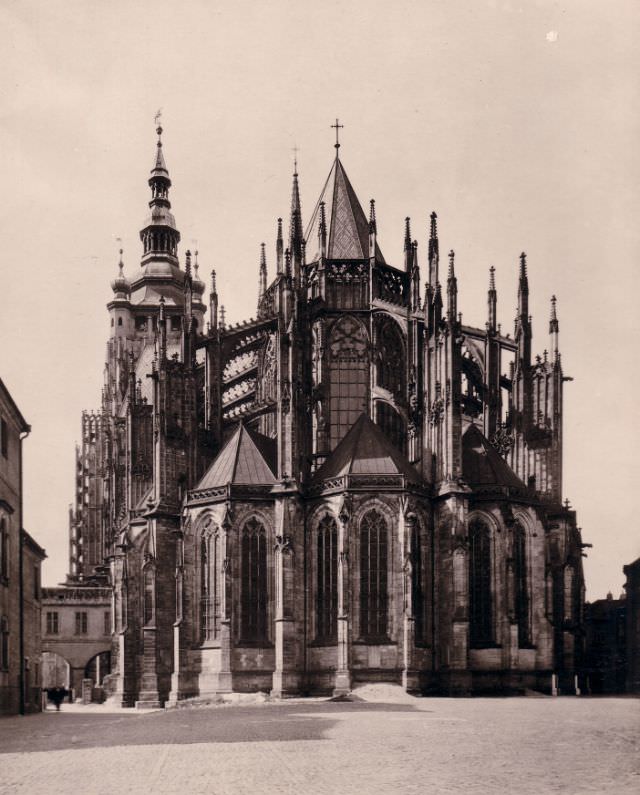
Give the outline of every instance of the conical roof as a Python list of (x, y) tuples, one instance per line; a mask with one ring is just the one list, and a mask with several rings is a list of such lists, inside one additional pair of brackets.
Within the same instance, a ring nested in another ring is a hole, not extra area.
[(234, 433), (221, 450), (197, 486), (196, 490), (232, 485), (273, 485), (276, 481), (276, 444), (274, 440), (240, 424)]
[[(306, 231), (305, 239), (309, 246), (316, 245), (318, 238), (319, 209), (321, 201), (325, 203), (325, 211), (328, 222), (327, 237), (327, 259), (367, 259), (369, 255), (369, 224), (366, 216), (345, 171), (340, 159), (336, 157)], [(379, 261), (385, 261), (376, 243), (376, 256)], [(314, 260), (319, 259), (319, 251), (317, 251)]]
[(471, 486), (504, 486), (524, 489), (525, 485), (476, 426), (472, 423), (463, 434), (462, 445), (462, 467), (464, 480)]
[(324, 463), (315, 474), (314, 480), (318, 481), (350, 474), (361, 475), (403, 475), (412, 482), (420, 483), (422, 479), (419, 474), (399, 450), (395, 448), (384, 433), (367, 415), (363, 413)]

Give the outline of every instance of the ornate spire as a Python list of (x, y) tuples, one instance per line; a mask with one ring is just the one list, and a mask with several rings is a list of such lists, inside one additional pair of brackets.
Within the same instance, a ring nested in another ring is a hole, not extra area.
[(119, 251), (118, 276), (111, 282), (111, 286), (116, 298), (125, 299), (129, 297), (131, 290), (130, 283), (124, 274), (123, 251), (121, 247)]
[(318, 228), (319, 246), (320, 258), (326, 258), (327, 244), (327, 233), (325, 209), (325, 202), (321, 200), (319, 211), (320, 211)]
[(433, 211), (430, 217), (430, 233), (428, 254), (429, 266), (429, 283), (434, 290), (438, 281), (439, 251), (439, 247), (437, 227), (437, 213)]
[(420, 285), (420, 271), (418, 261), (418, 243), (415, 239), (412, 244), (411, 261), (412, 259), (412, 307), (413, 311), (419, 311), (421, 306)]
[(259, 292), (258, 301), (260, 301), (266, 292), (267, 286), (267, 270), (266, 257), (265, 244), (264, 241), (261, 245), (259, 275)]
[(557, 300), (554, 294), (551, 299), (549, 331), (551, 339), (551, 348), (553, 356), (555, 360), (559, 360), (559, 323), (557, 317)]
[(218, 327), (218, 296), (216, 282), (216, 272), (214, 268), (211, 272), (211, 281), (210, 304), (210, 325), (212, 330), (216, 331)]
[(528, 366), (531, 361), (531, 326), (529, 314), (529, 303), (528, 305), (529, 292), (526, 255), (523, 251), (520, 256), (518, 299), (518, 308), (517, 313), (515, 335), (518, 342), (518, 358)]
[(300, 262), (301, 252), (301, 243), (303, 239), (302, 220), (297, 167), (297, 159), (294, 166), (291, 206), (289, 233), (289, 246), (294, 262)]
[(489, 279), (488, 302), (488, 329), (493, 332), (496, 332), (497, 314), (497, 294), (495, 284), (495, 269), (492, 265), (489, 270), (490, 277)]
[(404, 247), (404, 263), (406, 272), (410, 272), (411, 270), (412, 241), (410, 223), (410, 217), (405, 217), (405, 224)]
[(148, 182), (151, 189), (150, 213), (140, 234), (143, 245), (142, 265), (151, 260), (162, 260), (170, 262), (174, 266), (179, 267), (177, 256), (177, 248), (180, 238), (180, 234), (176, 227), (175, 219), (170, 210), (169, 191), (171, 182), (164, 158), (162, 144), (162, 127), (158, 125), (156, 131), (158, 135), (155, 161)]
[(451, 324), (455, 323), (457, 319), (457, 280), (455, 274), (455, 267), (454, 263), (455, 259), (455, 254), (453, 250), (450, 250), (449, 255), (449, 260), (447, 284), (448, 321)]
[(167, 345), (167, 334), (165, 310), (165, 301), (164, 296), (161, 295), (159, 303), (159, 318), (158, 322), (159, 336), (159, 356), (161, 363), (166, 359)]
[(282, 222), (282, 218), (277, 218), (277, 230), (276, 253), (276, 257), (277, 273), (279, 274), (283, 272), (283, 239)]

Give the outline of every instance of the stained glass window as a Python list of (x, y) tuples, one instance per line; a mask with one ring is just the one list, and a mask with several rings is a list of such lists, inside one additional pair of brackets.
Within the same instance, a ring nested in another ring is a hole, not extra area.
[(376, 401), (376, 423), (383, 431), (395, 448), (404, 453), (406, 452), (406, 426), (404, 421), (400, 414), (389, 404), (383, 401)]
[(405, 386), (406, 382), (404, 344), (401, 332), (396, 322), (387, 316), (383, 316), (376, 322), (376, 377), (378, 385), (390, 391), (393, 395), (403, 396), (405, 392)]
[(346, 315), (339, 319), (332, 328), (329, 343), (330, 373), (330, 403), (331, 425), (330, 443), (332, 450), (346, 434), (358, 418), (367, 408), (368, 378), (368, 340), (366, 330), (354, 316)]
[(241, 608), (241, 633), (242, 641), (255, 643), (268, 641), (267, 613), (268, 597), (266, 532), (263, 525), (256, 518), (251, 518), (245, 523), (241, 537), (241, 585), (242, 589)]
[(471, 523), (469, 534), (469, 580), (470, 602), (470, 632), (472, 645), (487, 645), (493, 642), (492, 601), (491, 576), (491, 542), (490, 531), (487, 525), (481, 520), (476, 520)]
[(387, 570), (388, 529), (384, 517), (376, 510), (369, 510), (362, 518), (360, 525), (360, 633), (364, 640), (375, 642), (383, 641), (387, 638), (388, 602), (387, 583), (388, 579)]
[(522, 526), (518, 524), (514, 527), (513, 548), (515, 615), (518, 627), (518, 638), (519, 646), (524, 647), (530, 644), (531, 640), (530, 634), (529, 597), (527, 575), (526, 535)]
[(317, 636), (318, 640), (332, 641), (337, 638), (337, 529), (335, 521), (327, 515), (320, 522), (317, 533), (317, 591), (316, 596)]

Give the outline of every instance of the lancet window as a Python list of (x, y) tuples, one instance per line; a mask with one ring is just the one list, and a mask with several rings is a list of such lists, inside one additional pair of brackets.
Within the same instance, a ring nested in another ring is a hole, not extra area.
[(337, 528), (335, 520), (329, 516), (325, 516), (320, 522), (317, 531), (317, 581), (316, 604), (316, 633), (318, 640), (327, 641), (334, 641), (337, 637)]
[(346, 434), (361, 414), (366, 411), (367, 403), (369, 362), (368, 357), (368, 339), (366, 331), (362, 324), (353, 316), (347, 315), (340, 318), (332, 328), (329, 341), (330, 379), (330, 402), (331, 424), (330, 441), (332, 450)]
[(200, 638), (202, 643), (216, 638), (218, 633), (218, 609), (217, 598), (218, 594), (217, 581), (217, 535), (206, 533), (201, 536), (199, 553), (200, 589)]
[(155, 571), (152, 564), (145, 566), (143, 577), (143, 622), (145, 626), (153, 623), (155, 619)]
[(383, 316), (376, 326), (376, 376), (377, 384), (390, 392), (395, 396), (401, 397), (405, 394), (406, 384), (404, 341), (397, 323), (387, 316)]
[(476, 646), (489, 645), (493, 642), (492, 594), (491, 579), (492, 562), (491, 549), (491, 536), (490, 529), (483, 520), (475, 520), (470, 524), (469, 535), (469, 583), (470, 605), (470, 627), (471, 643)]
[(518, 640), (519, 646), (524, 647), (531, 643), (530, 620), (530, 606), (527, 571), (526, 536), (524, 528), (517, 523), (514, 529), (513, 544), (514, 590), (514, 597), (515, 617), (518, 627)]
[(264, 526), (255, 518), (250, 518), (244, 526), (241, 535), (241, 641), (255, 643), (262, 643), (268, 641), (268, 624), (267, 619), (268, 597), (268, 583), (266, 533)]
[(387, 639), (388, 620), (388, 526), (381, 513), (374, 509), (366, 512), (360, 523), (360, 633), (363, 639), (370, 642), (379, 642)]

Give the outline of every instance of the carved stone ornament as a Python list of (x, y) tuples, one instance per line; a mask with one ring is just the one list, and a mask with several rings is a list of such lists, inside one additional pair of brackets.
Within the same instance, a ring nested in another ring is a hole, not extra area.
[(276, 535), (275, 540), (274, 550), (283, 554), (293, 552), (293, 547), (292, 542), (290, 536)]
[(430, 409), (430, 414), (429, 421), (432, 426), (439, 424), (442, 420), (444, 415), (444, 404), (442, 398), (436, 398), (432, 403)]
[(506, 457), (514, 444), (513, 436), (509, 430), (504, 426), (500, 426), (495, 433), (490, 439), (490, 443), (502, 457)]

